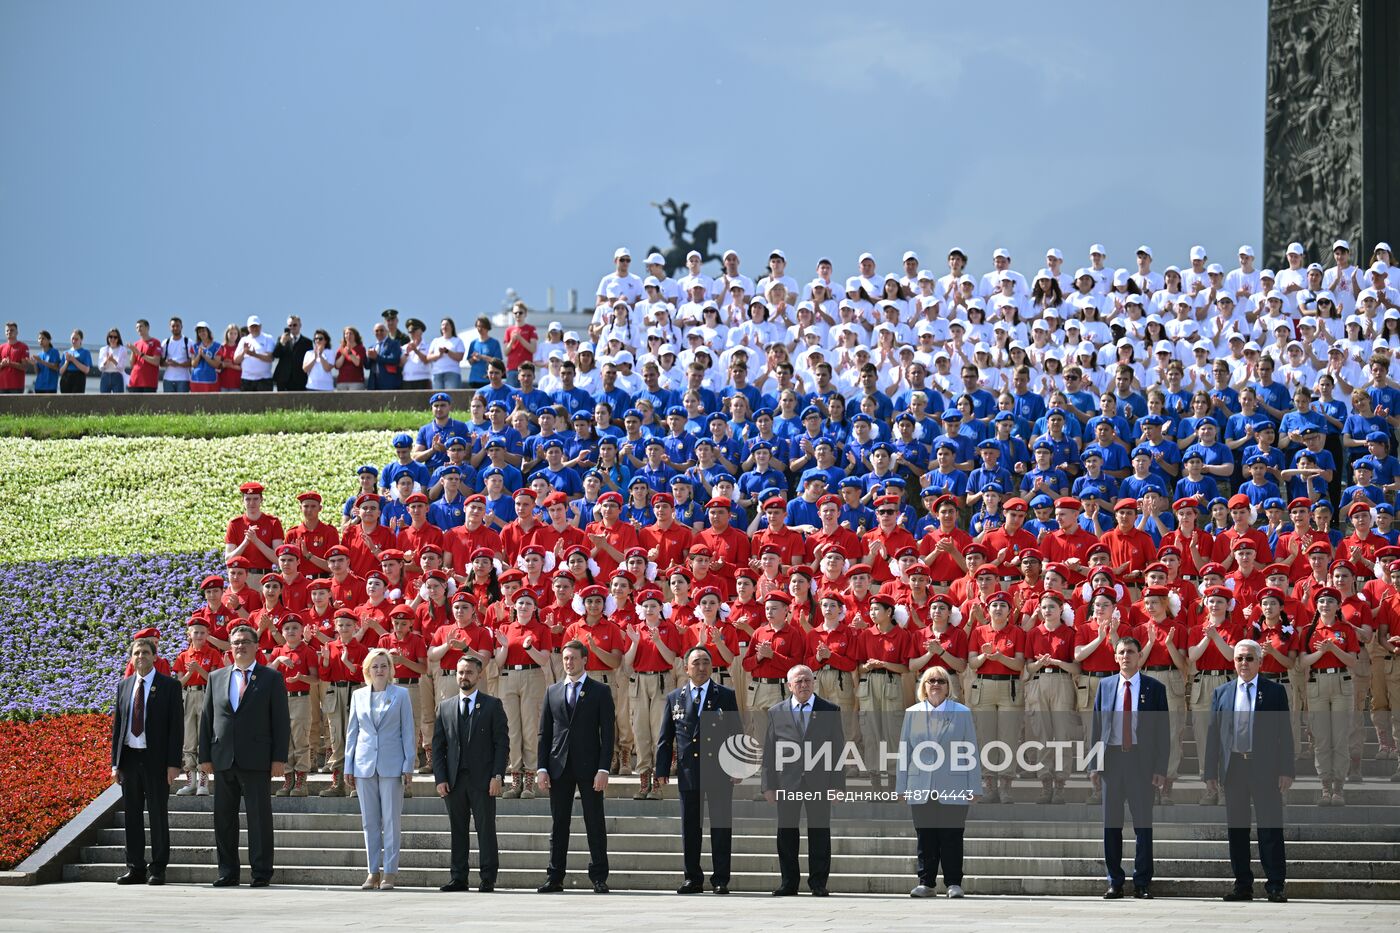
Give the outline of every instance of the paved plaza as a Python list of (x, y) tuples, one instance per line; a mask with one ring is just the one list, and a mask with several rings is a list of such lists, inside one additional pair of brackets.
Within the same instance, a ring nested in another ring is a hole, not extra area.
[(967, 898), (959, 902), (871, 896), (773, 898), (765, 895), (695, 896), (649, 893), (535, 895), (532, 891), (448, 894), (421, 889), (364, 893), (357, 889), (306, 887), (217, 890), (205, 886), (169, 885), (163, 888), (123, 888), (111, 884), (67, 883), (24, 888), (0, 888), (0, 931), (106, 931), (137, 926), (189, 928), (193, 916), (201, 933), (229, 930), (285, 930), (461, 929), (464, 921), (474, 929), (525, 931), (568, 928), (572, 933), (616, 930), (624, 924), (634, 929), (720, 928), (740, 930), (911, 929), (933, 923), (968, 924), (958, 928), (979, 930), (1088, 929), (1126, 923), (1144, 929), (1159, 923), (1178, 929), (1299, 929), (1363, 931), (1396, 929), (1397, 907), (1392, 901), (1295, 901), (1281, 906), (1260, 901), (1244, 904), (1181, 898), (1106, 903), (1096, 898)]

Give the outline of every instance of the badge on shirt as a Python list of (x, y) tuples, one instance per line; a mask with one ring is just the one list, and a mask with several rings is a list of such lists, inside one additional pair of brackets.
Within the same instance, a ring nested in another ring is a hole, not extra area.
[(673, 705), (672, 714), (673, 720), (678, 722), (684, 720), (685, 716), (685, 710), (681, 703), (678, 701)]

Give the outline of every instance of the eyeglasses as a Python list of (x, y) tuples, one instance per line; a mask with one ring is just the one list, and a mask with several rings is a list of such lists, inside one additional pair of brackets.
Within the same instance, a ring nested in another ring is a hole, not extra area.
[(1245, 656), (1236, 656), (1235, 661), (1239, 662), (1241, 661), (1251, 663), (1256, 663), (1259, 659), (1253, 655), (1247, 655)]
[(897, 510), (893, 509), (881, 509), (876, 511), (878, 515), (892, 515), (897, 514)]
[(948, 686), (950, 682), (946, 679), (938, 678), (931, 678), (926, 681), (927, 686)]

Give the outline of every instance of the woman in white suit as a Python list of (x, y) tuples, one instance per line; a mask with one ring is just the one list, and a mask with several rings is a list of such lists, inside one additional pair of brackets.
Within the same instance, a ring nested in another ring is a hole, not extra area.
[(933, 897), (941, 863), (949, 898), (963, 897), (963, 839), (968, 810), (981, 786), (980, 751), (971, 710), (950, 698), (950, 678), (956, 676), (943, 667), (929, 667), (920, 678), (917, 692), (918, 702), (905, 711), (900, 741), (907, 754), (901, 757), (896, 786), (897, 793), (908, 800), (916, 830), (918, 885), (910, 892), (913, 897)]
[(369, 875), (361, 887), (365, 890), (393, 890), (400, 852), (402, 799), (415, 767), (415, 736), (412, 709), (407, 688), (392, 683), (393, 665), (390, 653), (381, 647), (370, 651), (362, 664), (366, 686), (351, 693), (346, 733), (345, 776), (352, 789), (359, 782), (358, 792), (367, 854)]

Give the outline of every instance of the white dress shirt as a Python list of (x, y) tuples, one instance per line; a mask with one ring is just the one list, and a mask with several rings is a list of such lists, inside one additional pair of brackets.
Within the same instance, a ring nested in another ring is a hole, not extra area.
[(702, 684), (698, 686), (688, 681), (686, 684), (688, 698), (694, 700), (696, 695), (694, 691), (699, 690), (699, 695), (694, 704), (697, 709), (702, 709), (710, 682), (707, 678)]
[(142, 691), (143, 709), (149, 714), (149, 695), (153, 680), (155, 671), (153, 667), (146, 675), (135, 678), (131, 700), (128, 706), (128, 714), (124, 744), (128, 747), (142, 749), (147, 747), (146, 730), (143, 722), (143, 731), (139, 736), (132, 733), (132, 723), (135, 706), (136, 691)]
[(229, 679), (229, 700), (231, 708), (236, 711), (239, 707), (240, 697), (243, 687), (244, 680), (248, 678), (251, 687), (252, 665), (245, 670), (235, 666)]
[(479, 691), (473, 690), (470, 694), (464, 695), (459, 695), (459, 714), (463, 714), (470, 715), (478, 703), (477, 695)]
[(1252, 751), (1252, 737), (1253, 711), (1257, 703), (1259, 681), (1257, 677), (1252, 680), (1237, 679), (1233, 708), (1236, 714), (1233, 751), (1247, 753)]
[(1114, 682), (1115, 688), (1113, 714), (1109, 716), (1108, 727), (1103, 737), (1104, 745), (1111, 747), (1122, 746), (1123, 740), (1121, 733), (1121, 714), (1123, 703), (1124, 683), (1130, 684), (1129, 702), (1132, 710), (1132, 725), (1134, 745), (1139, 734), (1138, 721), (1138, 706), (1140, 702), (1140, 690), (1141, 684), (1140, 673), (1125, 681), (1120, 671)]

